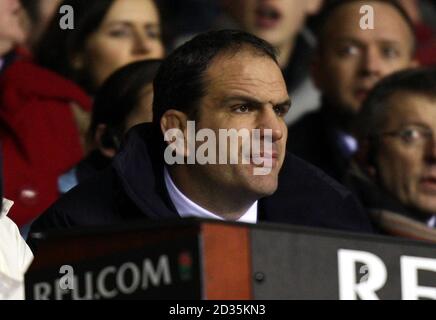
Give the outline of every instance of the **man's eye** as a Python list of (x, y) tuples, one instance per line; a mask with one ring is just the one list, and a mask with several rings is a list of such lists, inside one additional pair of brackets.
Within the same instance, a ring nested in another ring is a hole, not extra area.
[(273, 109), (276, 114), (281, 117), (282, 117), (286, 116), (290, 108), (289, 106), (275, 106)]
[(345, 46), (344, 46), (340, 48), (339, 49), (338, 53), (339, 51), (340, 56), (346, 57), (347, 56), (354, 56), (358, 54), (359, 53), (359, 49), (355, 46), (349, 45)]
[(395, 58), (399, 56), (399, 53), (397, 49), (392, 47), (384, 47), (386, 48), (382, 48), (382, 53), (385, 58)]
[(250, 108), (246, 105), (240, 105), (242, 106), (238, 106), (235, 110), (235, 112), (240, 113), (246, 113), (250, 111)]
[(400, 133), (401, 137), (404, 141), (409, 143), (417, 140), (420, 139), (421, 135), (420, 131), (415, 129), (407, 129)]

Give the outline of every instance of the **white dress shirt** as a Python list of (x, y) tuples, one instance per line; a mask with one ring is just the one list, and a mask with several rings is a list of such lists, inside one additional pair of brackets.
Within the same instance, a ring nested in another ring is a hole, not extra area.
[[(172, 179), (166, 167), (165, 166), (164, 172), (164, 176), (166, 187), (168, 191), (170, 197), (178, 213), (182, 218), (186, 218), (193, 217), (210, 219), (219, 220), (224, 220), (223, 218), (203, 208), (195, 203), (189, 199), (177, 188)], [(257, 222), (257, 212), (258, 202), (256, 201), (248, 210), (245, 214), (238, 219), (237, 222), (249, 223), (254, 224)]]
[(436, 228), (436, 216), (433, 216), (427, 223), (427, 225), (431, 228)]
[(0, 300), (24, 300), (24, 275), (26, 271), (33, 259), (33, 255), (23, 238), (21, 236), (17, 227), (14, 222), (7, 217), (8, 212), (14, 203), (3, 198), (3, 209), (0, 214)]

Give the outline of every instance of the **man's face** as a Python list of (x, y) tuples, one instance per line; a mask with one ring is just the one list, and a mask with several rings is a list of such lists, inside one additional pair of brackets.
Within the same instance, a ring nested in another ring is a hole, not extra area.
[[(413, 38), (412, 33), (405, 20), (395, 8), (388, 4), (372, 1), (358, 1), (340, 7), (329, 17), (324, 30), (322, 46), (314, 65), (314, 75), (315, 81), (327, 100), (342, 113), (353, 115), (358, 112), (363, 101), (369, 92), (379, 80), (388, 75), (399, 70), (414, 66), (412, 58), (413, 46)], [(364, 30), (360, 28), (360, 22), (363, 16), (360, 12), (360, 8), (366, 4), (374, 7), (374, 29)]]
[(313, 2), (319, 3), (319, 0), (231, 0), (227, 6), (228, 10), (243, 30), (251, 33), (269, 42), (275, 47), (279, 47), (292, 41), (301, 28), (307, 15), (312, 7)]
[[(385, 117), (383, 132), (403, 132), (403, 139), (396, 135), (385, 135), (381, 137), (376, 159), (376, 168), (381, 184), (405, 206), (425, 213), (436, 214), (436, 142), (433, 137), (436, 132), (436, 99), (412, 93), (398, 93), (391, 97), (388, 102), (389, 108)], [(416, 132), (428, 133), (427, 139), (419, 139), (420, 135)]]
[[(205, 75), (206, 94), (200, 102), (199, 113), (196, 125), (198, 129), (209, 128), (215, 132), (219, 144), (219, 129), (248, 129), (251, 133), (252, 129), (259, 129), (262, 137), (266, 129), (272, 129), (272, 150), (265, 152), (261, 143), (261, 157), (273, 156), (269, 165), (270, 173), (266, 175), (256, 175), (254, 169), (265, 165), (255, 165), (253, 159), (249, 159), (251, 164), (242, 164), (243, 152), (241, 143), (238, 147), (238, 153), (240, 161), (236, 164), (229, 164), (212, 165), (196, 165), (195, 171), (218, 190), (225, 190), (229, 193), (257, 199), (273, 194), (277, 188), (278, 174), (285, 158), (285, 149), (287, 137), (287, 127), (283, 118), (289, 109), (290, 103), (285, 83), (280, 69), (275, 62), (268, 58), (256, 55), (245, 49), (234, 55), (223, 54), (215, 58)], [(228, 152), (228, 160), (230, 154), (228, 150), (221, 150), (220, 152)]]
[(23, 29), (20, 23), (20, 12), (21, 8), (20, 4), (18, 0), (0, 0), (0, 56), (8, 51), (14, 47), (18, 43), (22, 42), (25, 38), (25, 34)]

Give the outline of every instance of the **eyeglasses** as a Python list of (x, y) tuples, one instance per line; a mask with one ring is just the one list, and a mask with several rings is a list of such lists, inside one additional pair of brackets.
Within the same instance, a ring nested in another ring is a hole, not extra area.
[(428, 145), (428, 143), (435, 141), (433, 131), (429, 129), (424, 127), (414, 126), (409, 127), (394, 131), (381, 133), (380, 136), (389, 136), (399, 138), (401, 142), (405, 145), (414, 146), (419, 146)]

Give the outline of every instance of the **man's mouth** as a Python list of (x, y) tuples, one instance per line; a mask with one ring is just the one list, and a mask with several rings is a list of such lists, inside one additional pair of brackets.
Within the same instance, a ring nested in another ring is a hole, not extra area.
[(268, 4), (263, 4), (259, 6), (258, 7), (255, 12), (256, 14), (256, 19), (255, 19), (257, 27), (262, 28), (268, 29), (276, 27), (277, 25), (280, 21), (282, 17), (282, 15), (278, 9)]
[(356, 90), (355, 91), (355, 96), (359, 102), (361, 102), (365, 101), (367, 97), (370, 92), (370, 89), (358, 89)]
[(261, 166), (270, 168), (274, 168), (277, 166), (278, 162), (278, 153), (267, 154), (263, 153), (265, 154), (256, 155), (252, 155), (250, 159), (251, 159), (250, 163), (256, 166)]
[(420, 185), (422, 190), (428, 192), (436, 194), (436, 176), (424, 176), (420, 181)]

